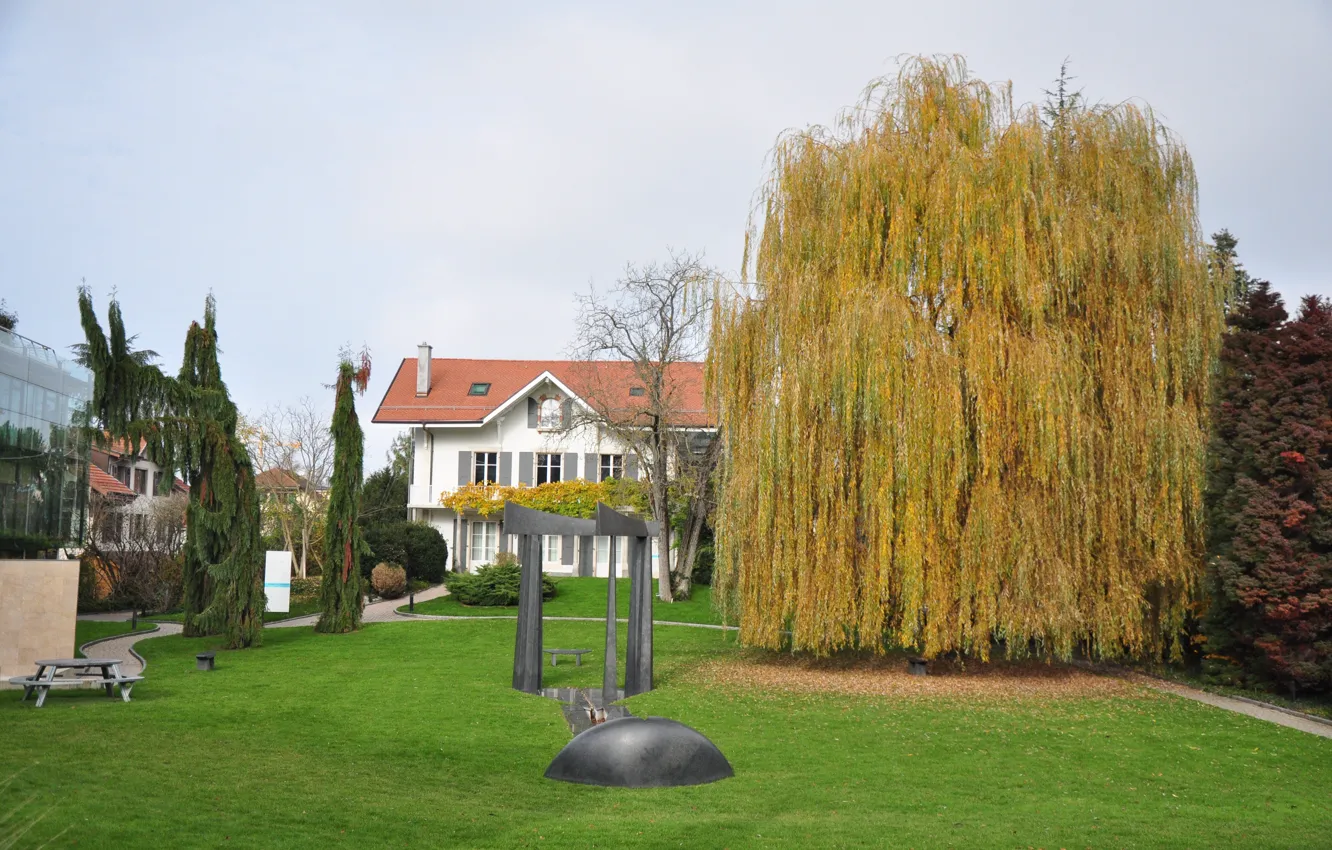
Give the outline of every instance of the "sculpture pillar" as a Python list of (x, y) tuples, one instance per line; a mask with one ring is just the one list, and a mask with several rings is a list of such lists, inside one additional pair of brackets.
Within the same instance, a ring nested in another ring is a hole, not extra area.
[(616, 569), (618, 538), (611, 535), (609, 546), (606, 634), (603, 685), (603, 704), (609, 704), (618, 698), (617, 677), (617, 626)]
[(540, 535), (532, 534), (521, 534), (518, 547), (521, 558), (521, 577), (513, 678), (513, 689), (535, 694), (541, 691), (542, 619), (542, 603)]

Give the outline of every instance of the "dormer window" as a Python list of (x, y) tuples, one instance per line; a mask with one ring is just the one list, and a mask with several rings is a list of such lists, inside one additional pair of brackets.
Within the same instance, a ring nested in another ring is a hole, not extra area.
[(563, 427), (562, 404), (557, 398), (544, 398), (539, 402), (538, 411), (538, 429), (545, 430), (557, 430)]
[(472, 383), (468, 393), (469, 396), (487, 396), (491, 387), (490, 383), (479, 383)]

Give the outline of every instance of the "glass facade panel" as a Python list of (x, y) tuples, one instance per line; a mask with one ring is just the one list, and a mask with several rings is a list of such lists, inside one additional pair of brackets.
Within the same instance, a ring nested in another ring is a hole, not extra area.
[(62, 542), (78, 542), (83, 540), (90, 454), (87, 434), (78, 427), (79, 418), (88, 403), (92, 376), (70, 360), (59, 358), (52, 349), (0, 328), (0, 536), (20, 534), (47, 536)]

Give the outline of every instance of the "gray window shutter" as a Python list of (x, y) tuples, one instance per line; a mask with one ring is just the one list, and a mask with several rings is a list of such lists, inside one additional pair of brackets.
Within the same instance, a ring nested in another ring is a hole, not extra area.
[(632, 453), (627, 453), (624, 460), (625, 478), (632, 480), (638, 480), (638, 459), (636, 454)]
[(561, 539), (561, 564), (567, 566), (572, 566), (574, 562), (574, 557), (575, 535), (564, 535)]
[(458, 484), (463, 485), (471, 482), (472, 470), (472, 452), (468, 451), (459, 451), (459, 469)]
[(584, 474), (583, 476), (586, 480), (594, 482), (598, 480), (599, 470), (599, 458), (597, 454), (591, 453), (584, 453)]
[(509, 552), (509, 543), (508, 539), (509, 535), (505, 534), (504, 530), (504, 526), (501, 521), (499, 524), (499, 531), (497, 553), (505, 553)]
[(520, 484), (531, 485), (533, 482), (533, 452), (520, 452), (518, 462), (518, 480)]
[(565, 428), (570, 428), (572, 421), (572, 399), (564, 399), (561, 410), (561, 425)]
[(512, 486), (512, 478), (513, 452), (501, 452), (499, 456), (499, 467), (498, 471), (499, 481), (500, 486)]
[(538, 404), (536, 399), (529, 397), (527, 400), (527, 427), (531, 429), (537, 428), (538, 424)]
[(564, 454), (562, 466), (562, 480), (574, 480), (577, 476), (577, 454), (572, 452)]

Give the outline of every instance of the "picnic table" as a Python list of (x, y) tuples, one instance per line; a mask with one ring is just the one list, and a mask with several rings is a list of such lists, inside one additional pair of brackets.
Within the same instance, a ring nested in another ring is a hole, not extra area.
[[(119, 686), (123, 702), (129, 702), (133, 684), (143, 680), (143, 676), (124, 676), (120, 670), (121, 659), (103, 658), (93, 658), (36, 660), (37, 672), (29, 677), (16, 677), (9, 679), (10, 683), (24, 687), (24, 695), (22, 701), (26, 701), (33, 691), (37, 691), (36, 707), (41, 708), (50, 688), (61, 686), (80, 686), (89, 682), (105, 686), (107, 697), (114, 697), (114, 687)], [(91, 670), (95, 668), (100, 669), (100, 674), (81, 673), (74, 677), (55, 678), (60, 670)]]

